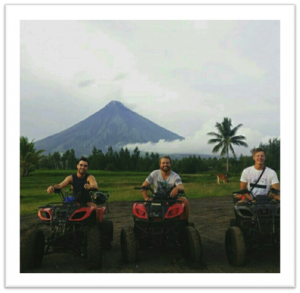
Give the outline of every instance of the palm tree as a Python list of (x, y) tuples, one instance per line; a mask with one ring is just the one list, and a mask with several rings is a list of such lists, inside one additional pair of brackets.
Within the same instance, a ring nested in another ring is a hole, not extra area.
[(241, 135), (235, 136), (238, 130), (242, 125), (241, 123), (237, 126), (233, 128), (232, 127), (231, 119), (225, 117), (222, 123), (216, 123), (215, 127), (217, 128), (218, 132), (218, 133), (214, 132), (210, 132), (206, 134), (208, 135), (216, 137), (214, 138), (209, 140), (207, 144), (215, 144), (217, 145), (213, 148), (212, 153), (218, 153), (221, 149), (221, 156), (227, 156), (227, 159), (226, 170), (228, 174), (229, 162), (229, 150), (231, 151), (234, 157), (236, 157), (234, 150), (232, 145), (235, 145), (247, 147), (249, 146), (242, 140), (246, 140), (246, 137), (245, 137)]
[(45, 150), (41, 150), (37, 151), (35, 150), (33, 141), (29, 142), (27, 137), (21, 136), (20, 139), (20, 160), (21, 176), (23, 177), (28, 176), (28, 174), (34, 170), (33, 166), (38, 163), (41, 158), (41, 153)]

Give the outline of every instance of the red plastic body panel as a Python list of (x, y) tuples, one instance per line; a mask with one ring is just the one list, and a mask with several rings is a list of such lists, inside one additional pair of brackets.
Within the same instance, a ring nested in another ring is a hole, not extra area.
[[(106, 207), (96, 207), (92, 205), (91, 206), (83, 207), (74, 211), (72, 215), (69, 217), (68, 221), (78, 222), (86, 219), (91, 216), (92, 212), (97, 210), (98, 214), (98, 221), (101, 222), (102, 222), (103, 215), (106, 209)], [(41, 220), (50, 221), (52, 218), (52, 208), (42, 208), (38, 211), (38, 215)], [(82, 216), (82, 217), (74, 219), (75, 218), (73, 217), (79, 213), (84, 213)], [(49, 217), (44, 217), (43, 214), (44, 213), (48, 214)]]
[[(50, 221), (52, 218), (52, 209), (50, 208), (41, 208), (38, 212), (38, 214), (39, 218), (46, 221)], [(49, 218), (43, 217), (42, 212), (43, 212), (49, 215)]]
[(145, 205), (140, 203), (134, 203), (133, 208), (133, 214), (139, 218), (143, 219), (147, 219), (148, 216), (146, 210)]
[(169, 207), (169, 208), (165, 216), (165, 218), (172, 218), (177, 217), (182, 215), (184, 211), (184, 203), (177, 203), (173, 205)]
[[(185, 217), (184, 216), (183, 211), (184, 213), (184, 203), (177, 203), (171, 206), (170, 206), (165, 216), (166, 219), (174, 218), (180, 216), (180, 219)], [(141, 219), (147, 219), (148, 215), (147, 214), (145, 205), (140, 203), (135, 203), (133, 206), (133, 214), (137, 217)]]
[(98, 222), (102, 222), (104, 211), (105, 213), (106, 207), (99, 207), (97, 208), (98, 210)]

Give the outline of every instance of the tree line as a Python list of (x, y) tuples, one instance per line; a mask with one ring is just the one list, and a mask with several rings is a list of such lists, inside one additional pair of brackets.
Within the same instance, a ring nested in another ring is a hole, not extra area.
[[(127, 148), (122, 148), (117, 152), (110, 146), (105, 154), (101, 149), (94, 148), (91, 155), (87, 156), (89, 163), (89, 169), (96, 170), (117, 171), (150, 172), (159, 168), (159, 163), (160, 154), (151, 152), (141, 153), (137, 146), (131, 153)], [(21, 169), (21, 176), (25, 176), (37, 169), (62, 170), (76, 170), (77, 163), (79, 158), (75, 155), (75, 151), (71, 149), (63, 153), (56, 152), (46, 155), (42, 155), (43, 151), (35, 151), (33, 140), (30, 143), (26, 137), (21, 137), (20, 145), (21, 161), (20, 165)], [(191, 155), (180, 159), (176, 158), (172, 160), (172, 168), (175, 172), (183, 174), (194, 174), (214, 170), (212, 171), (227, 173), (227, 165), (229, 173), (241, 172), (246, 167), (253, 165), (253, 159), (251, 155), (247, 156), (234, 157), (214, 157), (204, 158), (199, 155)], [(280, 171), (280, 140), (276, 138), (268, 140), (270, 141), (266, 144), (261, 143), (258, 147), (265, 148), (267, 158), (266, 165), (276, 171)]]
[[(193, 174), (213, 170), (220, 172), (240, 172), (247, 167), (253, 165), (252, 156), (242, 156), (237, 160), (233, 146), (239, 146), (248, 147), (245, 136), (241, 135), (237, 135), (237, 131), (242, 127), (242, 123), (234, 127), (230, 118), (224, 117), (221, 123), (216, 122), (215, 126), (218, 132), (210, 132), (206, 134), (214, 137), (208, 141), (208, 144), (215, 144), (214, 148), (212, 149), (212, 153), (220, 153), (221, 158), (210, 158), (206, 159), (199, 156), (193, 155), (179, 159), (175, 159), (172, 163), (172, 169), (179, 173)], [(101, 150), (94, 147), (91, 155), (88, 157), (90, 169), (96, 170), (117, 171), (151, 171), (158, 168), (159, 154), (146, 152), (143, 156), (137, 146), (131, 154), (128, 149), (121, 148), (119, 152), (116, 151), (110, 146), (105, 154)], [(37, 151), (35, 150), (33, 141), (29, 142), (27, 138), (22, 136), (20, 140), (21, 166), (21, 176), (26, 176), (35, 169), (76, 169), (78, 158), (76, 158), (74, 149), (68, 150), (62, 154), (58, 152), (50, 153), (46, 156), (41, 154), (42, 150)], [(264, 148), (268, 159), (267, 163), (269, 167), (277, 171), (280, 171), (280, 139), (274, 138), (273, 140), (269, 140), (268, 144), (261, 144), (258, 146)], [(228, 156), (231, 151), (233, 157)]]

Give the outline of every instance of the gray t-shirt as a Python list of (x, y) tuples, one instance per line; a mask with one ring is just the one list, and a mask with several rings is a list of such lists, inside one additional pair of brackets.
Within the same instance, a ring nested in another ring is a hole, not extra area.
[(154, 184), (154, 192), (157, 193), (170, 193), (173, 188), (178, 185), (183, 183), (182, 182), (180, 176), (176, 173), (172, 171), (171, 172), (169, 176), (165, 181), (163, 178), (161, 173), (160, 169), (152, 172), (146, 179), (146, 180), (150, 185)]

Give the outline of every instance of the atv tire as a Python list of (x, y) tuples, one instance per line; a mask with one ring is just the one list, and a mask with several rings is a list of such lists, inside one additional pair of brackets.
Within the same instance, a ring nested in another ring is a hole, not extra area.
[(193, 264), (201, 262), (203, 254), (201, 238), (200, 235), (196, 229), (192, 226), (188, 226), (184, 229), (183, 234), (183, 253), (186, 259), (189, 263)]
[(236, 219), (230, 219), (230, 227), (237, 226), (236, 223)]
[(230, 265), (236, 266), (240, 266), (244, 265), (246, 257), (246, 252), (245, 239), (243, 234), (240, 228), (238, 227), (231, 227), (227, 229), (225, 239), (225, 245), (227, 258)]
[(131, 227), (126, 227), (121, 230), (121, 234), (120, 238), (121, 248), (122, 257), (124, 262), (127, 263), (135, 262), (137, 260), (138, 252), (138, 245), (136, 235), (134, 229)]
[(44, 254), (45, 244), (45, 238), (44, 233), (40, 230), (34, 228), (27, 231), (23, 239), (22, 238), (21, 249), (21, 265), (23, 269), (33, 269), (37, 268), (41, 265)]
[(101, 234), (99, 230), (94, 228), (93, 228), (88, 231), (87, 238), (87, 265), (88, 269), (97, 269), (101, 268), (102, 264), (102, 251), (101, 238)]
[(113, 222), (109, 220), (106, 220), (101, 223), (101, 227), (100, 230), (102, 234), (102, 245), (103, 249), (109, 250), (112, 248), (113, 236)]

